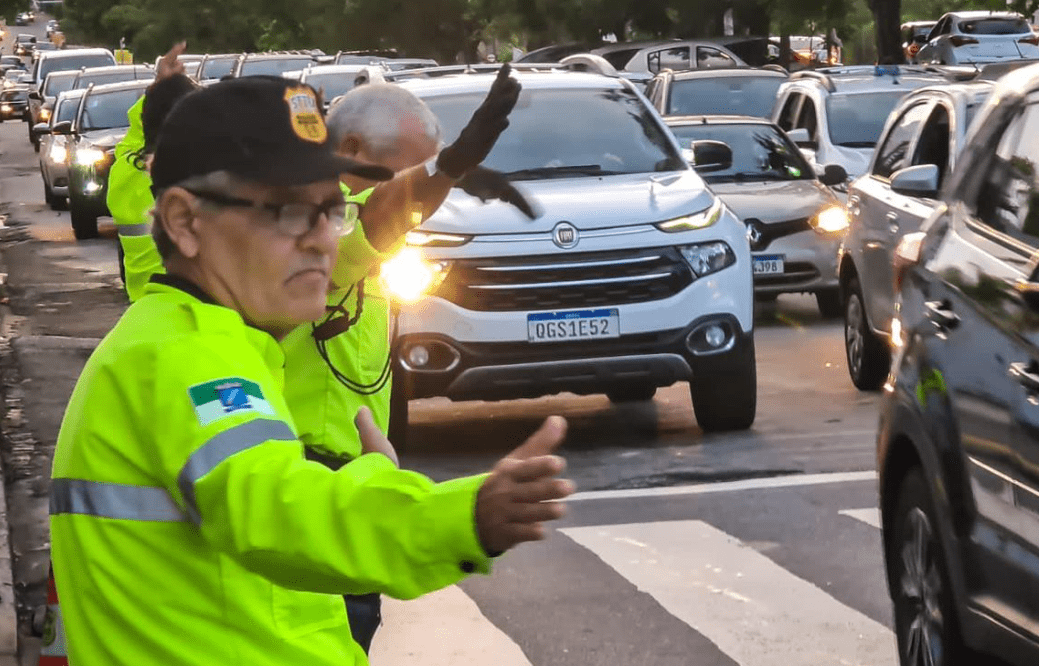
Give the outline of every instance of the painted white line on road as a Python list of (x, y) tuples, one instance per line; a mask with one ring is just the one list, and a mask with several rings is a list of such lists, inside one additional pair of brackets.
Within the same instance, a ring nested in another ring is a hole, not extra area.
[(701, 521), (662, 522), (561, 529), (563, 533), (591, 551), (642, 591), (651, 595), (670, 613), (704, 635), (741, 666), (818, 666), (822, 664), (842, 664), (860, 666), (889, 666), (897, 663), (895, 636), (888, 628), (838, 601), (813, 584), (798, 577), (735, 538)]
[(484, 616), (474, 601), (457, 586), (452, 586), (410, 601), (401, 601), (383, 597), (383, 623), (374, 637), (370, 658), (371, 663), (392, 666), (505, 666), (532, 666), (521, 648)]
[(663, 487), (577, 492), (565, 500), (571, 502), (578, 501), (623, 499), (702, 494), (725, 492), (831, 484), (854, 482), (877, 481), (877, 474), (873, 470), (856, 472), (811, 474), (807, 475), (790, 475), (734, 481)]
[(881, 518), (879, 508), (865, 508), (863, 509), (850, 509), (838, 511), (841, 515), (845, 515), (858, 520), (880, 530), (881, 526)]

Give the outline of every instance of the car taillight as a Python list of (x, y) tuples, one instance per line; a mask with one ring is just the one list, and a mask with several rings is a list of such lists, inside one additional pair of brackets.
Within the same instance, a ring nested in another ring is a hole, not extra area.
[(893, 259), (894, 291), (896, 295), (900, 292), (905, 275), (909, 269), (917, 264), (920, 259), (922, 242), (925, 237), (925, 232), (915, 232), (904, 235), (896, 247)]
[(950, 38), (951, 43), (954, 47), (958, 47), (970, 44), (978, 44), (978, 40), (973, 38), (957, 35), (955, 35)]
[(1030, 44), (1035, 46), (1039, 46), (1039, 35), (1033, 34), (1033, 35), (1019, 39), (1017, 43), (1025, 43)]

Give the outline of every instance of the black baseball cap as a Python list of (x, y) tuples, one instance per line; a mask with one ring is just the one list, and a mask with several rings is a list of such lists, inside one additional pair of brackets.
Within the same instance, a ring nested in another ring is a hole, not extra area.
[(359, 163), (336, 154), (323, 119), (321, 101), (313, 87), (280, 77), (252, 76), (222, 81), (184, 96), (171, 110), (158, 137), (151, 169), (153, 189), (157, 191), (174, 185), (188, 178), (218, 171), (226, 171), (250, 181), (266, 185), (293, 186), (337, 178), (345, 172), (375, 181), (392, 179), (392, 171), (383, 167)]

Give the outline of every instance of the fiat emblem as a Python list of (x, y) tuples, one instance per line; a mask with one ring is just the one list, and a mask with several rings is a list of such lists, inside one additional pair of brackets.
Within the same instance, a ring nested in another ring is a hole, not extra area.
[(575, 247), (579, 241), (579, 234), (577, 228), (568, 222), (560, 222), (554, 227), (552, 236), (554, 244), (563, 249), (569, 249)]

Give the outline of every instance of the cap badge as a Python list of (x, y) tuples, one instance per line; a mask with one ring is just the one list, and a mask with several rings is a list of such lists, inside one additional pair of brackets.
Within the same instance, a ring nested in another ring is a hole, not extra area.
[(300, 139), (316, 143), (324, 143), (328, 136), (326, 127), (320, 113), (316, 97), (311, 89), (303, 87), (291, 87), (286, 90), (285, 99), (289, 107), (290, 123), (294, 132)]

